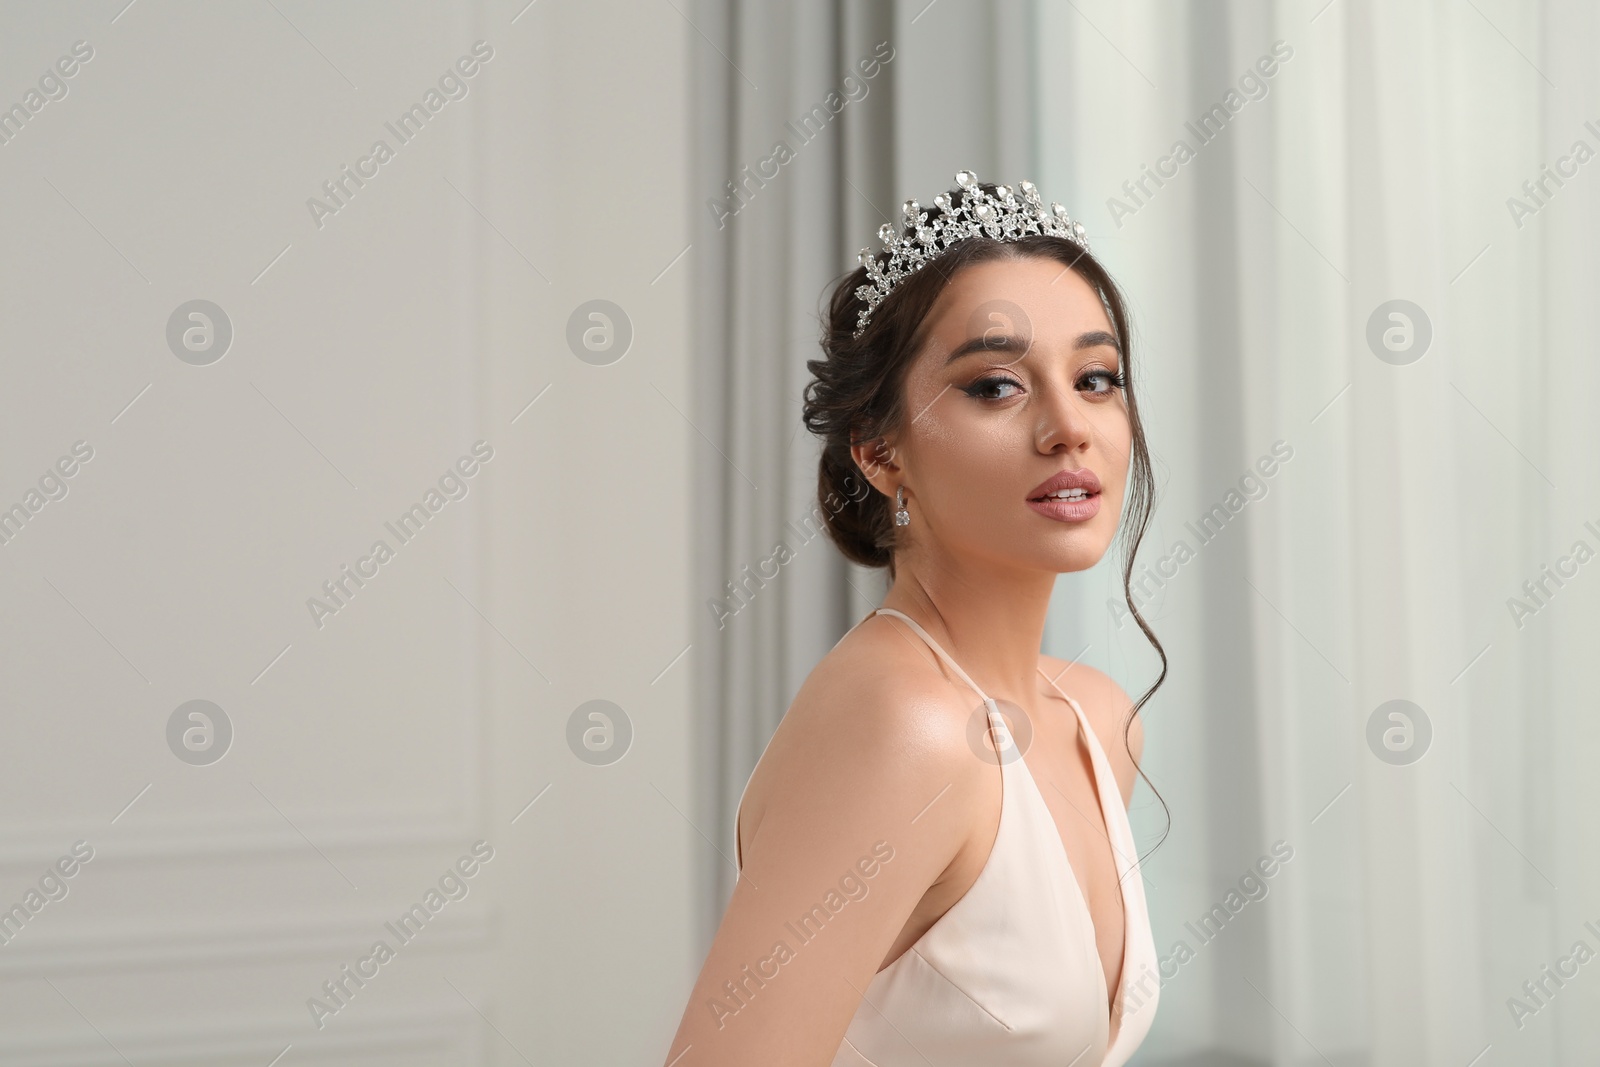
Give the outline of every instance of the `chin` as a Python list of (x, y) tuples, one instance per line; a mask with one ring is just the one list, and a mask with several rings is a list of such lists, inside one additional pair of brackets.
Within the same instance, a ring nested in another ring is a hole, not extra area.
[(1055, 554), (1051, 569), (1058, 573), (1067, 573), (1087, 570), (1095, 566), (1104, 558), (1105, 549), (1096, 550), (1091, 549), (1071, 550)]
[(1100, 538), (1080, 532), (1057, 538), (1053, 542), (1037, 546), (1034, 551), (1023, 553), (1025, 565), (1038, 570), (1059, 574), (1087, 570), (1098, 564), (1104, 557), (1110, 545)]

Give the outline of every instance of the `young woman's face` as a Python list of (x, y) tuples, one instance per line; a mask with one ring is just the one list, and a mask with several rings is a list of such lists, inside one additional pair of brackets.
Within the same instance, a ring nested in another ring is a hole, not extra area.
[[(872, 480), (893, 499), (895, 483), (904, 483), (916, 539), (933, 539), (938, 551), (1060, 573), (1092, 567), (1107, 551), (1119, 523), (1130, 459), (1131, 428), (1122, 381), (1123, 365), (1113, 327), (1094, 287), (1055, 258), (1028, 257), (990, 261), (963, 268), (949, 283), (930, 314), (929, 332), (906, 377), (906, 423), (890, 442), (900, 472)], [(1075, 500), (1041, 500), (1050, 479), (1062, 472), (1077, 472)]]

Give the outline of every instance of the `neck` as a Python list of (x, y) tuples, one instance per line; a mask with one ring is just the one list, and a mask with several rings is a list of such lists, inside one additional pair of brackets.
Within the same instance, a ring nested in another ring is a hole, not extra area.
[(913, 618), (938, 641), (988, 695), (1028, 707), (1038, 684), (1038, 661), (1048, 607), (1056, 576), (1053, 572), (971, 566), (931, 565), (925, 560), (897, 560), (896, 578), (881, 607), (896, 609)]

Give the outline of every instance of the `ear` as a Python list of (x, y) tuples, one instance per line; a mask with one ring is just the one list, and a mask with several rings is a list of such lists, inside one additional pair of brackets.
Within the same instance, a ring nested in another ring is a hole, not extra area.
[(904, 483), (904, 470), (899, 461), (899, 456), (894, 447), (887, 439), (882, 437), (850, 445), (851, 456), (857, 467), (872, 486), (891, 500), (895, 494), (896, 487)]

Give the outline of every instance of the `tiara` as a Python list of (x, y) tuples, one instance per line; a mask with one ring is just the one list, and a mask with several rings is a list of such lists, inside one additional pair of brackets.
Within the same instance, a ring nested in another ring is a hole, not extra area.
[(858, 257), (872, 283), (859, 286), (855, 295), (867, 305), (860, 311), (854, 337), (860, 337), (877, 307), (899, 283), (965, 239), (980, 236), (1002, 241), (1015, 241), (1030, 234), (1066, 237), (1088, 252), (1085, 227), (1069, 217), (1063, 205), (1053, 202), (1046, 209), (1032, 181), (1020, 181), (1015, 192), (1009, 185), (996, 185), (993, 195), (983, 188), (971, 170), (961, 170), (954, 176), (959, 189), (940, 193), (933, 200), (938, 213), (931, 217), (914, 199), (906, 201), (901, 209), (905, 235), (897, 234), (893, 225), (885, 222), (877, 232), (887, 254), (862, 249)]

